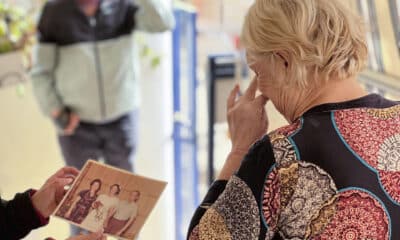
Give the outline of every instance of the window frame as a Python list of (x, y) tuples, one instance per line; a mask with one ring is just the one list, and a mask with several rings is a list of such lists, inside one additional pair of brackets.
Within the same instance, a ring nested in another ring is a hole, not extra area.
[(393, 28), (394, 33), (396, 41), (396, 46), (400, 55), (400, 0), (389, 0), (391, 17)]
[[(378, 22), (376, 7), (374, 0), (358, 0), (357, 5), (359, 12), (363, 18), (363, 19), (369, 28), (367, 32), (368, 56), (368, 68), (374, 71), (380, 72), (384, 73), (384, 67), (382, 53), (381, 44), (380, 46), (381, 39), (379, 27)], [(362, 4), (367, 4), (368, 8), (368, 12), (365, 14)], [(374, 63), (370, 60), (373, 59)], [(371, 52), (371, 47), (373, 48)], [(368, 17), (368, 19), (365, 18)]]

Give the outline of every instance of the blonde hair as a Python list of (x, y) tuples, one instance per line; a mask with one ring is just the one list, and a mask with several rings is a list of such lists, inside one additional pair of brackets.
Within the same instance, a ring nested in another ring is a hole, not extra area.
[[(242, 33), (242, 42), (250, 54), (261, 55), (268, 55), (268, 53), (283, 52), (289, 60), (287, 84), (294, 84), (304, 87), (313, 82), (319, 85), (325, 83), (330, 79), (335, 78), (343, 79), (354, 76), (364, 68), (367, 60), (367, 48), (365, 36), (365, 25), (361, 18), (348, 10), (336, 0), (256, 0), (247, 13)], [(272, 59), (277, 54), (271, 54)]]

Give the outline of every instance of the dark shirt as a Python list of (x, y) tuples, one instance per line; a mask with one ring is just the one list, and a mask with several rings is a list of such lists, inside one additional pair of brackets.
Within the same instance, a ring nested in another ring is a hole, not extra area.
[(45, 4), (38, 26), (40, 43), (50, 43), (55, 44), (60, 47), (69, 46), (82, 43), (87, 43), (95, 41), (110, 40), (131, 34), (135, 27), (135, 17), (138, 7), (131, 0), (102, 1), (96, 14), (92, 19), (95, 19), (96, 24), (93, 27), (89, 19), (80, 8), (79, 4), (73, 0), (59, 0), (55, 1), (50, 1)]
[(330, 239), (344, 240), (349, 239), (400, 240), (400, 105), (374, 94), (362, 98), (346, 102), (320, 105), (309, 110), (295, 123), (272, 132), (254, 144), (244, 159), (238, 172), (228, 181), (216, 181), (209, 190), (203, 202), (194, 214), (189, 230), (188, 238), (192, 240), (199, 239)]
[(27, 235), (31, 230), (38, 228), (47, 224), (49, 219), (42, 217), (38, 211), (34, 207), (31, 201), (31, 197), (35, 191), (34, 190), (30, 190), (23, 193), (16, 194), (13, 200), (7, 201), (0, 199), (0, 239), (5, 239), (9, 240), (20, 239)]

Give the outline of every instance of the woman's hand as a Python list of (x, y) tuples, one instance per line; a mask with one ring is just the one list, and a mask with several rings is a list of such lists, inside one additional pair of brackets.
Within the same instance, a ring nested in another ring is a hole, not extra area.
[(70, 167), (64, 167), (58, 171), (46, 181), (44, 185), (32, 196), (32, 202), (35, 208), (46, 218), (50, 216), (65, 195), (66, 191), (64, 187), (72, 183), (74, 179), (79, 173), (77, 169)]
[(264, 108), (268, 99), (262, 96), (255, 97), (257, 88), (257, 84), (256, 80), (253, 80), (243, 96), (236, 100), (240, 90), (238, 86), (233, 89), (230, 94), (227, 101), (227, 115), (232, 145), (231, 151), (217, 179), (222, 180), (228, 180), (239, 168), (242, 160), (252, 144), (266, 133), (268, 128), (268, 119)]
[(232, 145), (232, 151), (247, 151), (254, 142), (267, 133), (268, 123), (267, 115), (265, 109), (265, 105), (268, 99), (261, 95), (256, 98), (257, 81), (253, 80), (243, 96), (236, 100), (240, 90), (238, 84), (231, 92), (227, 102), (227, 116)]

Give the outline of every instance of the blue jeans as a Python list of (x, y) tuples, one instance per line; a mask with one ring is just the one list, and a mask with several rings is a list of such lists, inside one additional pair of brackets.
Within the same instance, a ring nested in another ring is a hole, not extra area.
[[(100, 159), (104, 159), (105, 163), (116, 167), (130, 171), (133, 171), (134, 156), (137, 148), (138, 134), (138, 125), (139, 111), (135, 110), (128, 114), (123, 116), (112, 122), (104, 124), (96, 124), (85, 122), (81, 122), (73, 135), (69, 136), (62, 135), (58, 137), (59, 142), (66, 165), (75, 167), (81, 169), (88, 159), (98, 160)], [(71, 233), (76, 236), (81, 230), (77, 227), (71, 225)]]

